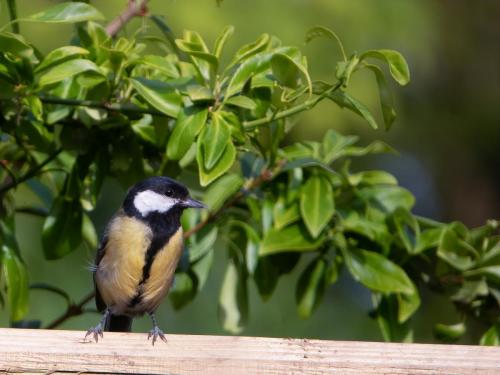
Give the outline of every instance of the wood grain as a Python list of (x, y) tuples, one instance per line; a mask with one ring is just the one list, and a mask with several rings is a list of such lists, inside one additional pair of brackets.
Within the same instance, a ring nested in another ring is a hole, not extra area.
[(107, 332), (99, 343), (83, 341), (84, 332), (80, 331), (5, 329), (0, 329), (0, 373), (55, 374), (59, 373), (110, 374), (282, 374), (449, 374), (457, 375), (486, 374), (500, 374), (500, 348), (496, 347), (358, 342), (223, 336), (167, 335), (168, 343), (159, 342), (154, 347), (146, 340), (146, 334), (114, 333)]

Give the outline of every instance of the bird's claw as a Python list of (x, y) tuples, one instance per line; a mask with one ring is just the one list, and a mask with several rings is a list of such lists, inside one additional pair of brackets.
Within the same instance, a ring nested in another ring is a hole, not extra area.
[(162, 341), (167, 342), (165, 335), (161, 329), (157, 326), (154, 326), (152, 330), (148, 332), (148, 341), (152, 336), (152, 345), (154, 346), (155, 343), (158, 338), (159, 337)]
[(103, 338), (103, 329), (101, 324), (98, 324), (97, 326), (90, 328), (87, 332), (85, 336), (85, 338), (86, 340), (89, 335), (93, 335), (93, 337), (96, 343), (98, 342), (99, 336), (102, 338)]

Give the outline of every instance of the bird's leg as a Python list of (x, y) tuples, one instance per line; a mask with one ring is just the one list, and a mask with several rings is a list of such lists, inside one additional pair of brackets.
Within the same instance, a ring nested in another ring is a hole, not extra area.
[(106, 321), (111, 311), (107, 308), (104, 313), (101, 320), (100, 321), (97, 326), (90, 328), (87, 332), (85, 336), (85, 340), (89, 335), (93, 335), (95, 341), (97, 344), (99, 336), (103, 339), (103, 330), (106, 323)]
[(152, 336), (152, 345), (154, 345), (154, 344), (158, 337), (162, 340), (162, 341), (167, 342), (167, 341), (164, 334), (160, 328), (159, 329), (155, 316), (154, 312), (150, 312), (148, 313), (152, 321), (153, 325), (153, 329), (149, 332), (148, 337), (148, 341)]

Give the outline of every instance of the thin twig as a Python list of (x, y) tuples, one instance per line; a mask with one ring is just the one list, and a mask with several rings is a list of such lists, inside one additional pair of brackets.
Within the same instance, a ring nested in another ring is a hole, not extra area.
[(111, 37), (115, 37), (124, 26), (132, 19), (137, 16), (145, 16), (148, 11), (147, 6), (148, 0), (129, 0), (127, 8), (123, 10), (121, 14), (114, 19), (106, 28), (107, 34)]
[(60, 148), (50, 155), (41, 163), (37, 165), (31, 169), (24, 175), (3, 185), (0, 189), (0, 196), (9, 190), (28, 180), (37, 175), (42, 168), (53, 160), (62, 152), (62, 148)]
[(77, 316), (82, 314), (84, 305), (86, 304), (94, 298), (94, 292), (92, 291), (84, 297), (81, 301), (76, 304), (70, 304), (67, 308), (66, 312), (62, 315), (53, 321), (44, 328), (51, 329), (55, 328), (64, 322), (68, 319), (72, 317)]

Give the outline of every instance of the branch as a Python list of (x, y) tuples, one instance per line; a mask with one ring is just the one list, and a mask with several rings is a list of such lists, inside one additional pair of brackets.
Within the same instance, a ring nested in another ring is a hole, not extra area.
[(114, 111), (126, 113), (145, 114), (149, 114), (154, 116), (169, 117), (164, 113), (154, 109), (147, 109), (141, 108), (132, 104), (124, 104), (101, 102), (88, 100), (68, 99), (53, 97), (41, 97), (41, 102), (48, 104), (52, 104), (72, 106), (82, 106), (86, 107), (102, 109), (110, 111)]
[(83, 308), (85, 304), (86, 304), (94, 298), (94, 291), (85, 296), (81, 301), (76, 304), (70, 304), (67, 308), (66, 312), (46, 326), (46, 329), (51, 329), (55, 328), (61, 324), (68, 319), (75, 316), (81, 315), (84, 310)]
[(118, 16), (106, 27), (106, 31), (109, 36), (113, 38), (117, 35), (122, 28), (132, 19), (137, 16), (145, 16), (148, 12), (147, 4), (149, 0), (129, 0), (127, 8)]
[(336, 85), (312, 99), (306, 101), (299, 105), (295, 106), (283, 111), (277, 113), (271, 114), (262, 118), (250, 121), (243, 122), (244, 128), (248, 130), (267, 124), (273, 121), (288, 117), (304, 111), (309, 110), (316, 106), (320, 102), (342, 86), (342, 82), (338, 82)]
[(5, 184), (0, 188), (0, 196), (9, 190), (16, 187), (21, 183), (26, 181), (37, 175), (42, 168), (53, 160), (62, 152), (62, 148), (60, 148), (46, 158), (42, 163), (37, 165), (28, 171), (25, 175), (20, 177)]

